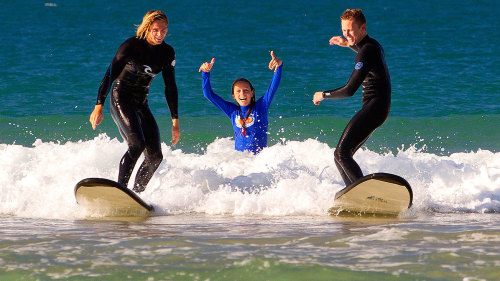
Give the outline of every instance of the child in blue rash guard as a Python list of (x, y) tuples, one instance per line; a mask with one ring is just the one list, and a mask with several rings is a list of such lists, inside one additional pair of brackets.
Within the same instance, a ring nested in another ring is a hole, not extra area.
[(232, 95), (237, 104), (224, 100), (213, 92), (210, 83), (210, 71), (214, 63), (214, 57), (210, 63), (206, 62), (201, 65), (199, 72), (202, 72), (202, 84), (204, 96), (229, 117), (233, 126), (235, 142), (235, 149), (239, 151), (250, 151), (255, 154), (261, 151), (267, 144), (268, 114), (268, 109), (280, 83), (282, 68), (282, 61), (274, 56), (273, 50), (270, 52), (271, 60), (269, 63), (269, 69), (274, 70), (274, 75), (267, 91), (262, 97), (255, 101), (255, 92), (251, 83), (246, 79), (242, 78), (235, 80), (232, 86)]

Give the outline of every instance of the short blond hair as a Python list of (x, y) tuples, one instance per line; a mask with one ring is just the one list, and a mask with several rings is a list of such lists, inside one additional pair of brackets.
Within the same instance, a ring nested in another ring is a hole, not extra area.
[(360, 26), (364, 24), (366, 24), (366, 19), (361, 9), (348, 9), (344, 11), (340, 18), (342, 20), (353, 20)]
[(137, 38), (145, 39), (150, 31), (151, 26), (154, 21), (159, 20), (163, 20), (168, 26), (168, 19), (167, 17), (162, 11), (158, 10), (152, 10), (147, 12), (145, 16), (144, 16), (141, 24), (137, 26), (137, 32), (136, 30)]

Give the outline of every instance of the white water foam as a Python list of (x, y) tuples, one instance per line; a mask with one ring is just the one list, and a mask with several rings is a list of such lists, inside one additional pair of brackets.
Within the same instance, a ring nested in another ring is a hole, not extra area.
[[(225, 138), (216, 140), (208, 146), (204, 154), (185, 153), (162, 143), (164, 160), (141, 197), (154, 206), (158, 215), (189, 213), (284, 216), (291, 215), (327, 215), (335, 193), (343, 188), (343, 182), (333, 161), (334, 148), (316, 140), (292, 141), (266, 148), (258, 155), (234, 151), (232, 139)], [(116, 180), (118, 172), (118, 164), (127, 147), (124, 143), (103, 134), (90, 141), (59, 143), (37, 141), (30, 147), (0, 143), (0, 214), (27, 217), (58, 218), (81, 218), (84, 213), (76, 203), (74, 196), (74, 185), (82, 179), (89, 177), (101, 177)], [(420, 211), (455, 212), (500, 212), (500, 154), (484, 150), (440, 156), (410, 148), (393, 153), (380, 154), (364, 149), (357, 152), (355, 157), (365, 174), (379, 172), (393, 173), (402, 176), (411, 184), (414, 194), (413, 210)]]

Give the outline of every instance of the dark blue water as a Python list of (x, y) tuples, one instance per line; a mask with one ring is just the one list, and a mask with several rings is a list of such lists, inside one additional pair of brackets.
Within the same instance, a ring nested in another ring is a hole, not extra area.
[[(340, 102), (330, 102), (328, 106), (314, 107), (310, 102), (313, 91), (344, 85), (351, 71), (354, 57), (352, 50), (327, 45), (329, 37), (340, 34), (339, 14), (351, 3), (314, 1), (309, 5), (304, 5), (299, 1), (276, 1), (266, 4), (231, 1), (229, 5), (223, 1), (191, 1), (189, 10), (182, 1), (166, 3), (161, 1), (106, 3), (98, 1), (65, 1), (61, 3), (44, 3), (40, 1), (12, 1), (3, 4), (4, 38), (9, 38), (0, 46), (4, 65), (1, 74), (4, 105), (0, 112), (2, 116), (14, 117), (44, 115), (86, 115), (94, 102), (97, 88), (111, 59), (120, 43), (134, 34), (134, 24), (139, 24), (145, 11), (154, 7), (165, 10), (170, 20), (168, 41), (177, 51), (177, 77), (181, 98), (181, 112), (184, 117), (217, 115), (217, 111), (201, 98), (199, 64), (216, 56), (213, 81), (219, 93), (224, 94), (234, 77), (247, 76), (263, 93), (272, 74), (265, 69), (269, 58), (268, 50), (273, 49), (286, 65), (283, 78), (273, 111), (273, 115), (296, 116), (350, 116), (359, 106), (359, 95)], [(497, 64), (499, 48), (494, 36), (499, 20), (491, 11), (499, 8), (495, 1), (441, 1), (437, 10), (433, 1), (411, 1), (407, 3), (378, 1), (355, 3), (366, 11), (368, 33), (382, 43), (385, 50), (393, 84), (393, 115), (405, 117), (439, 117), (453, 115), (499, 114), (499, 98), (495, 96), (499, 89)], [(151, 96), (152, 104), (158, 107), (159, 114), (165, 114), (168, 109), (162, 108), (161, 81), (155, 81)]]

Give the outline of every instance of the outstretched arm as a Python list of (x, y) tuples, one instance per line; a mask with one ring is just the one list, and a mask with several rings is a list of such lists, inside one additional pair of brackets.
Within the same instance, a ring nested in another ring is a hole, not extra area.
[(274, 69), (274, 73), (273, 78), (266, 92), (262, 98), (265, 101), (266, 107), (270, 107), (269, 106), (274, 96), (277, 91), (281, 78), (282, 66), (283, 64), (281, 60), (275, 56), (273, 51), (270, 52), (271, 57), (271, 61), (269, 63), (269, 69), (272, 70)]
[(353, 96), (357, 90), (361, 85), (363, 80), (366, 75), (366, 71), (364, 69), (362, 70), (355, 69), (352, 73), (350, 78), (346, 85), (342, 87), (336, 89), (325, 91), (315, 92), (313, 99), (313, 103), (318, 106), (322, 100), (327, 99), (340, 99)]
[(371, 68), (372, 63), (374, 59), (380, 52), (373, 48), (365, 48), (357, 54), (355, 62), (355, 66), (353, 71), (346, 85), (342, 87), (336, 89), (325, 91), (316, 92), (313, 97), (313, 101), (315, 105), (319, 105), (323, 99), (340, 99), (348, 97), (353, 96), (361, 85), (368, 73)]
[(213, 66), (215, 60), (216, 59), (212, 58), (211, 62), (206, 62), (201, 65), (198, 72), (202, 72), (202, 87), (204, 96), (213, 104), (222, 111), (230, 118), (232, 112), (235, 106), (235, 105), (230, 102), (226, 101), (219, 96), (214, 93), (211, 87), (210, 80), (210, 71)]
[[(330, 38), (329, 43), (331, 45), (337, 45), (343, 47), (349, 47), (348, 41), (344, 38), (341, 36), (334, 36)], [(323, 91), (315, 92), (315, 93), (313, 97), (313, 102), (315, 105), (319, 105), (320, 104), (323, 99), (324, 101)]]

